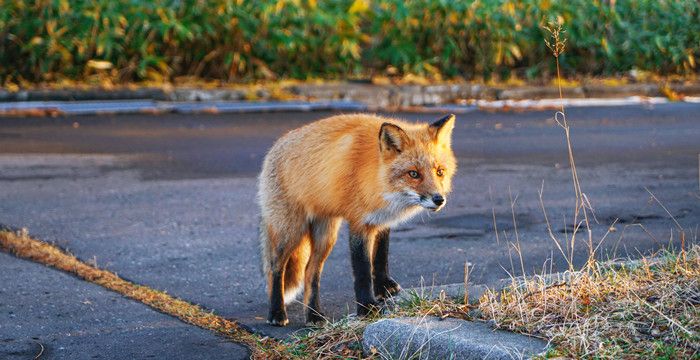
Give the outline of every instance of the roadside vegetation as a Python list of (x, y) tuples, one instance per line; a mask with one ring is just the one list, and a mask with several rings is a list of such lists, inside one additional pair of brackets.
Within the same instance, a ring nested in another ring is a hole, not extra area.
[[(447, 297), (443, 294), (431, 299), (414, 292), (391, 304), (391, 310), (383, 317), (449, 317), (489, 323), (497, 328), (525, 334), (550, 341), (551, 348), (542, 358), (650, 359), (700, 359), (700, 246), (694, 245), (686, 251), (665, 250), (653, 257), (623, 264), (597, 263), (590, 269), (565, 273), (559, 277), (536, 276), (524, 278), (513, 278), (512, 284), (501, 290), (489, 290), (476, 302), (471, 303)], [(346, 318), (299, 337), (292, 345), (290, 353), (299, 358), (335, 359), (340, 358), (363, 358), (361, 342), (364, 328), (377, 318), (360, 320), (352, 318)], [(406, 354), (417, 358), (419, 354)]]
[(643, 77), (650, 74), (681, 77), (696, 76), (700, 46), (700, 2), (689, 0), (556, 1), (544, 0), (455, 1), (345, 0), (330, 1), (300, 0), (261, 1), (167, 0), (147, 1), (5, 0), (0, 7), (0, 84), (9, 89), (47, 83), (119, 84), (133, 82), (176, 83), (194, 79), (212, 79), (235, 83), (282, 79), (393, 78), (422, 77), (433, 81), (455, 79), (479, 81), (518, 79), (547, 81), (554, 77), (554, 67), (544, 60), (548, 50), (541, 40), (545, 33), (541, 25), (548, 22), (562, 23), (568, 36), (567, 53), (561, 57), (562, 76), (613, 76), (632, 73)]
[(651, 259), (647, 259), (625, 266), (614, 266), (596, 263), (591, 269), (568, 273), (567, 280), (556, 282), (549, 281), (541, 277), (531, 278), (498, 292), (489, 292), (478, 302), (479, 318), (492, 321), (497, 327), (544, 338), (551, 341), (554, 346), (549, 356), (556, 357), (621, 359), (625, 358), (696, 359), (700, 357), (700, 246), (695, 245), (690, 250), (666, 251)]

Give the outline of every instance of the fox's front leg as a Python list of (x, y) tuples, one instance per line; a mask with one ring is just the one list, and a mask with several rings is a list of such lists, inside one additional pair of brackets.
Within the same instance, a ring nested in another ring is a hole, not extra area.
[(388, 268), (389, 238), (390, 230), (387, 228), (380, 231), (376, 236), (374, 243), (373, 274), (374, 296), (379, 300), (384, 300), (398, 293), (401, 289), (400, 285), (390, 277)]
[(349, 240), (354, 281), (354, 287), (357, 305), (357, 315), (362, 316), (366, 315), (378, 305), (373, 294), (372, 279), (372, 268), (370, 252), (374, 234), (369, 231), (354, 231), (351, 227)]

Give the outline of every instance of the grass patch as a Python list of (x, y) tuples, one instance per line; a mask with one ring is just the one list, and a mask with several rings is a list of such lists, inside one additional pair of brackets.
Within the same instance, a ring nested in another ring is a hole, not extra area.
[[(616, 359), (625, 358), (700, 359), (700, 246), (694, 244), (689, 251), (665, 251), (651, 260), (647, 259), (622, 265), (618, 263), (594, 263), (594, 271), (567, 272), (558, 277), (540, 276), (513, 278), (511, 284), (500, 290), (488, 289), (477, 302), (465, 303), (463, 298), (456, 299), (447, 297), (442, 293), (430, 300), (419, 292), (410, 292), (399, 300), (390, 300), (382, 317), (423, 317), (454, 318), (490, 323), (496, 328), (549, 340), (552, 347), (543, 358), (558, 357)], [(316, 329), (295, 339), (287, 345), (292, 356), (299, 359), (306, 358), (331, 359), (366, 358), (362, 351), (362, 334), (366, 326), (380, 318), (376, 316), (364, 319), (347, 317)], [(371, 353), (368, 358), (379, 356)]]
[(235, 342), (243, 344), (249, 348), (253, 359), (279, 359), (288, 358), (287, 349), (284, 345), (270, 338), (262, 338), (243, 329), (234, 321), (228, 320), (198, 306), (172, 296), (162, 291), (156, 290), (124, 280), (114, 273), (86, 263), (54, 245), (31, 238), (25, 231), (16, 232), (0, 230), (0, 250), (13, 254), (18, 257), (29, 260), (58, 269), (142, 303), (156, 310), (175, 317), (186, 323), (213, 331)]
[(338, 321), (329, 323), (323, 326), (318, 327), (306, 334), (296, 337), (288, 344), (290, 347), (290, 352), (295, 358), (302, 359), (312, 358), (319, 359), (360, 359), (364, 358), (362, 350), (362, 336), (366, 326), (378, 318), (374, 317), (362, 319), (348, 316)]
[(651, 357), (660, 358), (699, 358), (700, 349), (700, 246), (694, 245), (689, 252), (665, 252), (653, 263), (644, 259), (636, 266), (613, 267), (596, 264), (593, 270), (568, 273), (566, 281), (556, 282), (548, 281), (541, 277), (535, 277), (516, 283), (501, 291), (488, 291), (480, 300), (478, 304), (482, 319), (491, 320), (500, 328), (541, 337), (550, 340), (557, 355), (578, 358), (584, 357), (605, 358)]

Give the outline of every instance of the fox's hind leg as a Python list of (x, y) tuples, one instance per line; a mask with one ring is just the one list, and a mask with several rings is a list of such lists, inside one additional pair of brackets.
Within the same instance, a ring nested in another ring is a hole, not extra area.
[(388, 267), (389, 239), (390, 229), (386, 228), (377, 233), (374, 244), (373, 267), (373, 281), (374, 293), (377, 300), (384, 300), (398, 293), (401, 289), (400, 285), (390, 277)]
[(321, 323), (327, 320), (321, 311), (320, 302), (320, 279), (326, 259), (330, 253), (337, 239), (337, 235), (341, 220), (340, 218), (319, 218), (312, 221), (310, 226), (311, 242), (311, 252), (305, 272), (304, 289), (304, 302), (306, 305), (306, 323), (311, 324)]
[(308, 225), (303, 218), (287, 217), (284, 226), (275, 226), (267, 225), (265, 231), (269, 241), (269, 254), (267, 258), (269, 268), (268, 275), (268, 286), (270, 305), (268, 321), (271, 325), (284, 326), (288, 324), (285, 303), (290, 302), (303, 285), (304, 271), (309, 257), (310, 243), (308, 233)]

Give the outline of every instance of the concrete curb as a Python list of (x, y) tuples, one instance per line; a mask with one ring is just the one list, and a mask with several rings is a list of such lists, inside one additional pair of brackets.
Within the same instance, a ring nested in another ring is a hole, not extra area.
[[(432, 106), (453, 103), (459, 100), (503, 100), (552, 99), (560, 97), (557, 86), (525, 86), (508, 88), (467, 83), (426, 85), (378, 85), (366, 83), (340, 82), (323, 84), (297, 84), (284, 87), (280, 91), (296, 100), (307, 101), (335, 101), (358, 102), (377, 109), (417, 106)], [(159, 88), (117, 89), (67, 89), (55, 90), (47, 89), (11, 91), (0, 90), (0, 102), (39, 101), (136, 100), (171, 101), (175, 102), (186, 101), (243, 101), (252, 98), (262, 101), (278, 100), (273, 94), (280, 93), (264, 87), (221, 89), (179, 88), (169, 90)], [(663, 85), (652, 83), (640, 83), (615, 86), (591, 84), (563, 88), (563, 97), (572, 99), (589, 98), (615, 98), (635, 96), (652, 97), (662, 97), (666, 91), (670, 90), (682, 96), (700, 96), (700, 83), (670, 83)]]
[[(562, 106), (568, 108), (575, 107), (616, 106), (639, 105), (650, 106), (669, 103), (669, 99), (657, 97), (651, 98), (634, 96), (625, 98), (589, 99), (569, 99), (515, 100), (477, 100), (469, 103), (428, 106), (412, 106), (393, 108), (379, 108), (355, 101), (340, 100), (336, 101), (266, 101), (262, 102), (232, 101), (213, 101), (179, 102), (144, 100), (63, 101), (0, 102), (0, 116), (37, 116), (123, 114), (146, 113), (144, 114), (177, 113), (193, 114), (198, 113), (245, 113), (278, 112), (331, 111), (351, 112), (374, 111), (396, 111), (464, 114), (478, 110), (493, 111), (528, 111), (557, 110)], [(700, 103), (700, 97), (686, 97), (684, 103)]]
[(26, 116), (57, 115), (117, 114), (150, 113), (240, 113), (263, 112), (312, 111), (363, 111), (368, 108), (362, 103), (344, 101), (280, 102), (250, 102), (228, 101), (192, 102), (165, 102), (149, 100), (109, 100), (107, 101), (47, 101), (13, 102), (0, 103), (0, 115), (22, 115)]
[[(453, 103), (459, 100), (520, 100), (559, 99), (559, 89), (555, 86), (541, 86), (503, 87), (464, 83), (460, 84), (414, 85), (381, 85), (354, 83), (337, 83), (335, 84), (305, 84), (291, 86), (285, 89), (294, 95), (309, 99), (329, 99), (358, 101), (368, 105), (383, 108), (391, 108), (417, 106), (432, 106)], [(594, 98), (617, 98), (634, 96), (649, 97), (661, 97), (665, 96), (663, 89), (671, 90), (681, 96), (700, 96), (700, 83), (672, 83), (665, 85), (653, 83), (642, 83), (616, 86), (608, 86), (593, 84), (562, 88), (562, 97), (571, 99)]]
[(433, 317), (425, 318), (400, 318), (384, 319), (367, 326), (363, 336), (363, 349), (367, 354), (378, 353), (387, 358), (398, 359), (512, 359), (530, 358), (547, 350), (547, 342), (542, 340), (505, 331), (494, 330), (486, 324), (447, 318), (443, 320)]
[(93, 89), (69, 89), (53, 90), (47, 89), (27, 90), (23, 90), (12, 92), (0, 89), (0, 102), (50, 101), (86, 101), (109, 100), (149, 100), (164, 101), (169, 100), (167, 93), (162, 89), (157, 88), (121, 89), (104, 89), (97, 88)]
[[(43, 116), (101, 114), (166, 113), (237, 113), (299, 111), (390, 111), (467, 113), (479, 109), (490, 111), (554, 110), (560, 107), (642, 105), (664, 104), (669, 102), (659, 84), (636, 84), (617, 86), (586, 85), (577, 87), (567, 87), (563, 89), (564, 100), (559, 100), (559, 89), (553, 86), (503, 88), (474, 84), (402, 85), (377, 85), (366, 83), (345, 82), (324, 84), (300, 84), (288, 86), (276, 92), (266, 88), (234, 89), (214, 89), (178, 88), (171, 90), (156, 88), (124, 89), (86, 89), (0, 91), (0, 116)], [(674, 91), (678, 100), (700, 104), (700, 87), (700, 83), (683, 84), (671, 84), (663, 89)], [(277, 101), (272, 94), (281, 92), (294, 101)]]

